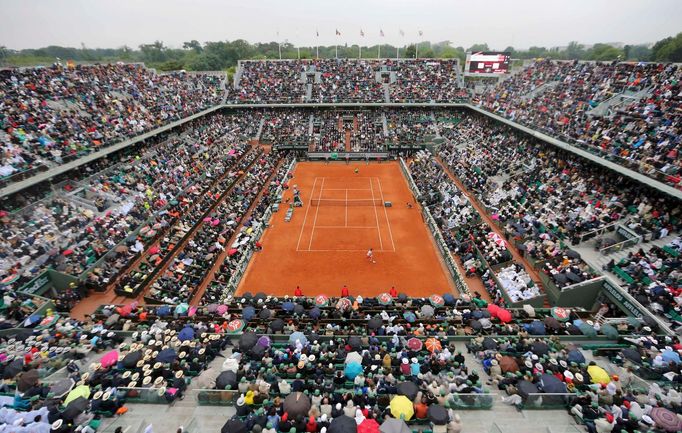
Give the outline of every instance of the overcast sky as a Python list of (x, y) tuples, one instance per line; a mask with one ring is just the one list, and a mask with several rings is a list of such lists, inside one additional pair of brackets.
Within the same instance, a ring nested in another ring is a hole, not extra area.
[[(638, 43), (655, 41), (682, 31), (682, 0), (387, 0), (51, 0), (0, 0), (0, 44), (15, 49), (44, 47), (48, 45), (100, 47), (112, 48), (127, 45), (131, 47), (159, 40), (172, 47), (180, 47), (183, 41), (195, 39), (201, 42), (242, 38), (252, 42), (284, 40), (301, 45), (359, 43), (369, 45), (381, 42), (396, 44), (408, 43), (420, 39), (434, 42), (448, 40), (465, 47), (484, 41), (493, 49), (502, 49), (510, 45), (520, 49), (535, 45), (548, 47), (565, 45), (573, 39), (585, 44), (600, 42)], [(418, 38), (418, 30), (423, 31), (423, 38)], [(335, 37), (335, 28), (343, 34)], [(381, 28), (386, 37), (378, 36)], [(406, 37), (399, 36), (401, 28)], [(361, 28), (365, 34), (364, 38), (360, 36)]]

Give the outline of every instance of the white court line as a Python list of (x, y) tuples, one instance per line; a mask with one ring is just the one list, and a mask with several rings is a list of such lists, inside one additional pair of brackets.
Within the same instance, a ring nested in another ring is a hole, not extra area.
[[(367, 250), (361, 249), (318, 249), (312, 250), (302, 250), (298, 252), (365, 252), (365, 254)], [(372, 250), (376, 253), (393, 253), (396, 251), (388, 250)]]
[[(309, 201), (306, 211), (304, 215), (304, 220), (301, 229), (296, 248), (296, 251), (299, 251), (299, 247), (306, 221), (307, 217), (309, 211), (311, 206), (310, 202)], [(311, 191), (311, 201), (313, 196), (316, 183), (318, 178), (316, 177), (314, 181), (313, 187)]]
[(370, 189), (362, 188), (328, 188), (327, 191), (347, 191), (351, 190), (356, 191), (370, 191)]
[[(384, 207), (385, 215), (389, 230), (389, 233), (391, 241), (393, 247), (393, 251), (395, 251), (395, 245), (393, 239), (391, 227), (386, 208), (386, 206), (382, 206)], [(382, 203), (386, 203), (385, 202), (381, 185), (380, 179), (378, 177), (377, 179), (380, 192), (381, 198)]]
[[(310, 251), (314, 235), (315, 228), (316, 226), (316, 222), (320, 206), (318, 206), (316, 210), (315, 216), (312, 227), (308, 250)], [(325, 179), (324, 177), (323, 177), (320, 191), (318, 199), (319, 201), (322, 197), (322, 195)]]
[(341, 229), (345, 228), (352, 229), (376, 229), (376, 227), (374, 226), (316, 226), (316, 230), (321, 229)]
[[(379, 237), (380, 243), (380, 249), (383, 250), (383, 243), (380, 229), (378, 221), (378, 214), (376, 209), (376, 205), (371, 206), (373, 207), (375, 215), (376, 226)], [(372, 199), (374, 202), (375, 198), (374, 191), (372, 183), (372, 178), (370, 178), (369, 183), (370, 181), (370, 186), (372, 194)]]

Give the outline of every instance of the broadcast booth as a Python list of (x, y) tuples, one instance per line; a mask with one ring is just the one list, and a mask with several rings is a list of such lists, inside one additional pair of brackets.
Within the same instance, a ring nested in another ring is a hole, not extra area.
[(467, 52), (464, 71), (465, 82), (467, 87), (471, 89), (476, 93), (482, 93), (486, 86), (495, 85), (511, 72), (511, 53), (507, 52), (490, 52), (479, 51), (475, 52)]

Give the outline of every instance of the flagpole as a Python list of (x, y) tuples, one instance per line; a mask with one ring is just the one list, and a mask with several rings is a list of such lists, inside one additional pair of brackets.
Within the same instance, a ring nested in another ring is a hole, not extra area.
[(415, 59), (419, 58), (418, 57), (418, 42), (414, 45), (416, 46), (415, 55)]
[(376, 58), (380, 59), (381, 57), (381, 44), (379, 44), (378, 47), (378, 57)]
[(361, 53), (361, 44), (359, 44), (359, 57), (357, 58), (361, 59), (362, 58)]

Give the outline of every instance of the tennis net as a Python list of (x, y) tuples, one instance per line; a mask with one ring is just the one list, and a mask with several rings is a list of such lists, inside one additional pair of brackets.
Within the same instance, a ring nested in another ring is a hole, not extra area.
[(311, 206), (380, 206), (384, 203), (379, 199), (316, 199), (310, 199)]

